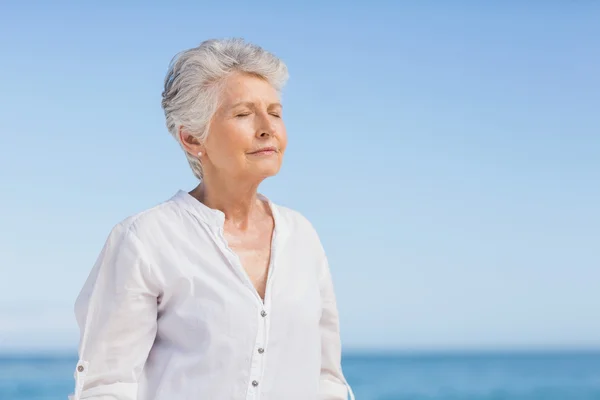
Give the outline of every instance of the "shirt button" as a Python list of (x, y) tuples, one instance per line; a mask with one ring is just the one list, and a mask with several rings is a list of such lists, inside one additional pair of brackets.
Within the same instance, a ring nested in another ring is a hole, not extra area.
[(253, 387), (257, 387), (259, 384), (259, 382), (255, 380), (253, 382), (252, 380), (252, 385)]
[(78, 372), (82, 372), (84, 371), (84, 367), (80, 365), (80, 366), (77, 367)]
[(263, 354), (265, 350), (263, 349), (265, 348), (259, 348), (258, 351), (259, 354)]
[(261, 312), (261, 316), (264, 317), (266, 317), (267, 314), (265, 310), (262, 310)]

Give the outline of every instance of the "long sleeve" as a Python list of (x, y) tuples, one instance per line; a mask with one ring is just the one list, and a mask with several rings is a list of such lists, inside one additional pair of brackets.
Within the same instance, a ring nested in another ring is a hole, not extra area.
[(75, 393), (68, 399), (75, 400), (91, 399), (96, 400), (137, 400), (137, 383), (156, 335), (158, 286), (152, 272), (150, 263), (146, 260), (142, 244), (129, 227), (124, 223), (113, 228), (76, 302), (75, 310), (80, 330), (79, 360), (75, 372)]
[(322, 302), (322, 312), (320, 321), (322, 362), (320, 380), (320, 395), (319, 400), (346, 400), (349, 393), (351, 399), (355, 399), (350, 387), (347, 383), (343, 374), (341, 366), (341, 344), (339, 322), (339, 317), (331, 274), (326, 256), (323, 254), (321, 265), (320, 287)]

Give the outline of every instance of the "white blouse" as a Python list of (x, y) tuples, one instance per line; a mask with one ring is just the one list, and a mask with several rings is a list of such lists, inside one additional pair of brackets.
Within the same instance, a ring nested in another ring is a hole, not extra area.
[(338, 311), (327, 259), (318, 236), (309, 221), (296, 211), (276, 205), (261, 195), (271, 208), (275, 223), (264, 303), (258, 294), (236, 255), (228, 246), (223, 234), (224, 214), (204, 205), (186, 192), (180, 191), (168, 201), (127, 219), (114, 227), (76, 301), (75, 311), (81, 334), (78, 362), (75, 371), (75, 390), (70, 400), (180, 400), (191, 399), (214, 400), (340, 400), (354, 397), (342, 373)]

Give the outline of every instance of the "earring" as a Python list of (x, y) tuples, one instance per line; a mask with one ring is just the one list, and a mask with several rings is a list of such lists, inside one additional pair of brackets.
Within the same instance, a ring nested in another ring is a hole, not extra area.
[(198, 157), (200, 158), (202, 156), (202, 152), (198, 152)]

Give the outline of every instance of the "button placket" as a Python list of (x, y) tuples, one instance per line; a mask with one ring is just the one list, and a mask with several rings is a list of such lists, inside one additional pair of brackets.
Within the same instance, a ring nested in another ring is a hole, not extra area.
[(260, 392), (258, 388), (263, 377), (265, 365), (265, 348), (268, 342), (270, 319), (267, 317), (270, 311), (271, 287), (273, 280), (275, 265), (277, 228), (278, 225), (276, 221), (276, 227), (274, 231), (271, 249), (271, 257), (264, 300), (260, 302), (260, 311), (258, 317), (258, 330), (254, 345), (256, 353), (253, 354), (252, 358), (249, 391), (250, 396), (254, 400), (260, 400)]
[(268, 305), (262, 304), (260, 310), (257, 314), (258, 322), (258, 329), (254, 345), (255, 351), (252, 357), (251, 366), (249, 388), (249, 392), (253, 394), (254, 398), (258, 400), (260, 396), (258, 389), (261, 381), (264, 368), (264, 355), (267, 336), (268, 325), (267, 310)]

